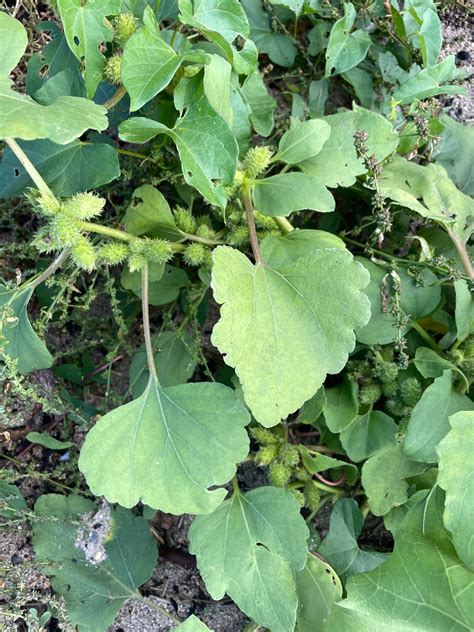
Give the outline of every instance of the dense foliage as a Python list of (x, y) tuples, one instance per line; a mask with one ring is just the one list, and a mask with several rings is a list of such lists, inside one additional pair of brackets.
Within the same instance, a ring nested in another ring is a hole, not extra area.
[[(31, 512), (15, 483), (22, 474), (5, 468), (0, 482), (1, 512), (5, 525), (29, 518), (35, 552), (57, 595), (64, 598), (68, 620), (81, 632), (106, 632), (126, 598), (145, 600), (139, 589), (152, 575), (159, 551), (148, 525), (156, 511), (195, 515), (188, 538), (209, 595), (217, 601), (227, 594), (257, 627), (277, 632), (460, 631), (474, 629), (474, 464), (474, 405), (469, 396), (474, 378), (474, 275), (469, 246), (474, 217), (473, 132), (443, 113), (441, 95), (461, 93), (464, 74), (452, 57), (441, 58), (441, 23), (433, 0), (329, 2), (322, 0), (58, 0), (52, 6), (57, 20), (37, 25), (52, 35), (44, 50), (28, 56), (24, 91), (10, 80), (29, 43), (25, 27), (7, 13), (0, 13), (0, 137), (5, 143), (0, 170), (0, 194), (8, 210), (23, 196), (33, 214), (22, 243), (11, 245), (25, 269), (7, 270), (0, 291), (2, 372), (11, 397), (35, 403), (64, 420), (55, 433), (31, 432), (27, 439), (51, 451), (71, 450), (66, 486), (41, 496)], [(367, 516), (393, 535), (394, 548), (358, 546)], [(241, 485), (238, 466), (248, 460), (266, 471), (268, 485)], [(130, 359), (128, 390), (114, 385), (116, 360)], [(331, 506), (330, 530), (321, 541), (313, 521)], [(39, 375), (52, 367), (58, 387), (45, 396)], [(182, 623), (169, 613), (183, 632), (210, 629), (194, 616)], [(78, 429), (87, 435), (78, 457), (73, 436)], [(109, 300), (105, 313), (94, 316), (94, 303)], [(20, 235), (13, 210), (8, 230)], [(68, 343), (57, 344), (66, 329)]]

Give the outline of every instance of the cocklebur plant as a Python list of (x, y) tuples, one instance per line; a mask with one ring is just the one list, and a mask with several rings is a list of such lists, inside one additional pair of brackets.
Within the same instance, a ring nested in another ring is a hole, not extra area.
[[(59, 26), (43, 52), (49, 68), (33, 55), (27, 69), (26, 95), (11, 90), (8, 76), (26, 50), (26, 32), (18, 21), (0, 12), (0, 136), (6, 143), (0, 168), (0, 195), (6, 198), (26, 194), (34, 214), (33, 245), (52, 262), (22, 283), (11, 281), (1, 287), (1, 356), (13, 377), (52, 366), (55, 359), (28, 319), (27, 304), (62, 267), (88, 280), (103, 274), (121, 285), (112, 307), (123, 329), (143, 331), (143, 343), (130, 364), (130, 399), (113, 409), (107, 401), (89, 428), (77, 462), (85, 480), (81, 495), (44, 495), (36, 502), (33, 546), (79, 631), (108, 629), (126, 597), (148, 602), (138, 590), (153, 572), (158, 551), (146, 521), (155, 511), (194, 515), (189, 544), (212, 599), (229, 596), (255, 624), (279, 632), (402, 628), (409, 619), (418, 629), (468, 629), (474, 625), (471, 594), (473, 564), (468, 532), (473, 510), (460, 491), (472, 477), (468, 459), (457, 457), (472, 448), (472, 268), (469, 246), (474, 210), (469, 181), (457, 174), (449, 144), (463, 144), (462, 132), (421, 120), (424, 99), (461, 89), (448, 82), (459, 77), (451, 57), (438, 63), (440, 28), (433, 2), (408, 3), (406, 10), (289, 1), (189, 0), (124, 6), (115, 0), (100, 3), (58, 0)], [(393, 554), (370, 551), (357, 544), (368, 511), (381, 518), (396, 540)], [(358, 104), (324, 115), (329, 83), (345, 85)], [(239, 464), (247, 460), (264, 468), (270, 484), (248, 490), (239, 480)], [(330, 531), (321, 543), (309, 542), (309, 527), (320, 508), (332, 504)], [(218, 312), (210, 337), (220, 356), (200, 339), (211, 294)], [(428, 127), (448, 141), (437, 162), (424, 150)], [(259, 72), (259, 53), (289, 73)], [(290, 82), (293, 97), (283, 116), (275, 107)], [(92, 565), (84, 551), (99, 543), (100, 558)], [(184, 631), (207, 629), (193, 618), (179, 625)], [(125, 168), (120, 179), (121, 160), (136, 160), (141, 169)], [(111, 518), (107, 528), (93, 526), (103, 513)], [(394, 40), (385, 51), (376, 37)], [(413, 244), (404, 244), (412, 219)], [(371, 87), (373, 78), (381, 90), (376, 101)], [(53, 54), (60, 45), (66, 53), (61, 61)], [(463, 599), (452, 595), (461, 584)]]

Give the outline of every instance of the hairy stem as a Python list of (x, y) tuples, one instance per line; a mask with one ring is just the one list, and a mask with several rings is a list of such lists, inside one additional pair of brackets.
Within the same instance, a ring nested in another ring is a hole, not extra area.
[(158, 378), (155, 365), (151, 335), (149, 313), (148, 291), (149, 287), (148, 278), (148, 265), (146, 264), (142, 270), (142, 311), (145, 345), (148, 365), (151, 376), (158, 382)]
[(411, 325), (417, 332), (437, 354), (443, 357), (444, 356), (437, 343), (420, 324), (415, 321), (411, 321)]
[(112, 97), (103, 103), (102, 102), (102, 106), (109, 110), (116, 106), (126, 94), (126, 90), (123, 86), (119, 86), (116, 91), (112, 96)]
[[(122, 241), (129, 242), (141, 239), (141, 238), (121, 230), (86, 221), (79, 221), (78, 224), (80, 229), (86, 232), (99, 234)], [(174, 252), (181, 252), (185, 249), (184, 245), (176, 243), (171, 243), (170, 246)]]
[(118, 148), (115, 150), (120, 154), (137, 158), (145, 161), (146, 160), (151, 160), (151, 157), (141, 153), (126, 149)]
[(183, 232), (184, 231), (180, 231), (183, 237), (188, 240), (197, 242), (202, 243), (208, 245), (223, 245), (227, 243), (227, 242), (217, 239), (208, 238)]
[(447, 228), (447, 232), (453, 243), (457, 251), (459, 256), (467, 275), (470, 280), (474, 280), (474, 268), (469, 256), (466, 246), (463, 240), (458, 237), (450, 228)]
[(250, 242), (255, 261), (258, 264), (263, 264), (258, 241), (255, 223), (254, 214), (253, 203), (252, 203), (250, 187), (247, 185), (243, 187), (243, 200), (245, 209)]
[(33, 289), (37, 287), (55, 273), (57, 269), (59, 269), (67, 259), (69, 255), (69, 249), (65, 248), (60, 254), (39, 276), (25, 283), (24, 286), (32, 287)]
[(40, 192), (44, 194), (54, 196), (51, 190), (40, 174), (16, 141), (12, 138), (5, 138), (4, 141), (10, 148), (24, 168)]

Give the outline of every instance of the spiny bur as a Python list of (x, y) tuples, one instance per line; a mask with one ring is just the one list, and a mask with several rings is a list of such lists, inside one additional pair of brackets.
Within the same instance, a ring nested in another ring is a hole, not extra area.
[(113, 26), (115, 33), (114, 40), (119, 46), (123, 47), (130, 37), (135, 33), (137, 29), (137, 25), (136, 18), (130, 13), (122, 13), (114, 18), (113, 22)]
[(105, 204), (105, 199), (101, 198), (90, 192), (83, 193), (80, 193), (75, 195), (66, 201), (63, 206), (65, 212), (71, 214), (75, 219), (86, 220), (99, 216), (101, 214)]
[(91, 271), (95, 266), (97, 259), (97, 253), (91, 241), (85, 235), (79, 235), (71, 249), (71, 256), (73, 260), (78, 267), (87, 271)]
[(98, 254), (100, 260), (104, 263), (108, 265), (116, 265), (122, 263), (127, 257), (129, 253), (129, 249), (126, 244), (116, 243), (112, 243), (108, 244), (105, 244), (100, 247)]
[(177, 206), (173, 212), (176, 224), (179, 229), (184, 232), (190, 234), (194, 234), (196, 229), (196, 221), (192, 214), (190, 210)]
[(244, 163), (246, 176), (250, 178), (255, 178), (264, 172), (269, 166), (273, 153), (271, 149), (264, 146), (251, 148), (247, 153)]
[(191, 266), (200, 266), (205, 261), (206, 257), (206, 248), (200, 243), (193, 243), (187, 246), (183, 254), (184, 259), (187, 264)]
[(107, 59), (104, 69), (104, 78), (112, 84), (117, 86), (121, 84), (121, 77), (122, 55), (117, 53)]

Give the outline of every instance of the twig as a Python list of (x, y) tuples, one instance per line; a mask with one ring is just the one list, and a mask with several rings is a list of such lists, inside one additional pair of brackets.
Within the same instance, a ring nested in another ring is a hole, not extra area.
[(252, 203), (250, 187), (248, 185), (243, 187), (243, 200), (245, 209), (250, 242), (255, 260), (257, 264), (263, 264), (258, 241), (256, 230), (254, 215), (253, 203)]
[(474, 268), (471, 261), (467, 250), (466, 245), (452, 230), (449, 226), (447, 229), (448, 234), (452, 241), (458, 253), (465, 270), (470, 280), (474, 280)]
[(5, 138), (4, 141), (10, 148), (29, 175), (40, 192), (46, 195), (50, 195), (54, 197), (54, 195), (49, 187), (40, 174), (16, 141), (12, 138)]
[(151, 376), (158, 382), (158, 378), (154, 358), (153, 347), (151, 337), (149, 313), (148, 292), (148, 264), (146, 264), (142, 270), (142, 311), (144, 332), (144, 336), (147, 358), (148, 365)]
[(126, 89), (122, 86), (120, 86), (112, 96), (112, 97), (103, 103), (102, 102), (102, 106), (109, 110), (116, 106), (126, 94), (127, 93)]

